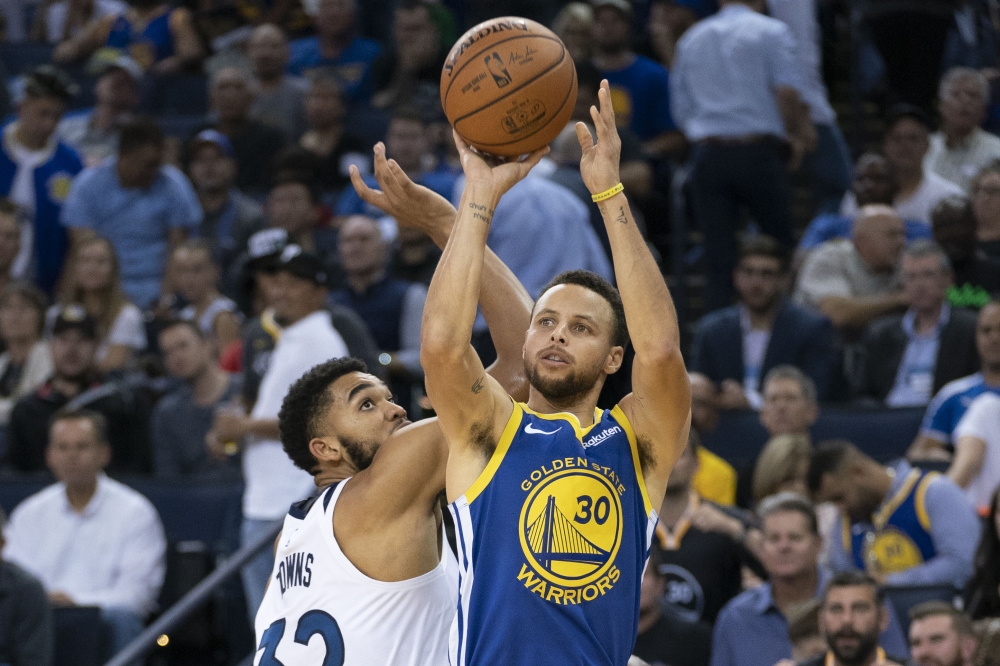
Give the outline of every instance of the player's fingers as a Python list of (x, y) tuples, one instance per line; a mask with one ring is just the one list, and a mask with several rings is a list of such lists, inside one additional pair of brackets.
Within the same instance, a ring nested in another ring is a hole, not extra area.
[(374, 160), (374, 168), (376, 175), (385, 168), (386, 161), (385, 152), (385, 145), (380, 141), (373, 146)]
[(468, 145), (460, 136), (457, 131), (453, 129), (453, 139), (458, 150), (460, 154), (463, 158), (467, 155), (471, 153), (471, 151)]
[(376, 202), (383, 193), (371, 189), (364, 181), (357, 166), (353, 164), (349, 166), (349, 174), (352, 185), (360, 197), (365, 201), (373, 205), (377, 205)]
[(609, 128), (615, 126), (615, 117), (614, 110), (610, 95), (610, 87), (607, 79), (602, 80), (599, 93), (600, 107), (601, 114), (605, 122)]
[(544, 147), (529, 154), (521, 163), (522, 173), (527, 173), (532, 168), (546, 155), (550, 152), (550, 146), (544, 146)]
[(593, 147), (594, 141), (589, 129), (583, 122), (577, 122), (575, 126), (577, 137), (582, 149), (585, 151), (588, 149)]

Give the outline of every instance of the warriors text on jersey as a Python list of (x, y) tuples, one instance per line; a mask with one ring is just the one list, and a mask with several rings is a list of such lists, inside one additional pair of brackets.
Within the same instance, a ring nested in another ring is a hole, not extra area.
[(454, 558), (446, 542), (443, 546), (441, 563), (433, 570), (416, 578), (398, 582), (382, 582), (367, 577), (349, 561), (334, 538), (332, 517), (338, 498), (348, 480), (326, 488), (316, 499), (294, 504), (286, 517), (276, 552), (275, 564), (265, 597), (256, 616), (257, 651), (254, 666), (325, 666), (329, 664), (340, 666), (441, 666), (447, 662), (447, 634), (455, 613), (456, 597)]
[(657, 518), (646, 494), (635, 436), (623, 410), (595, 411), (595, 424), (584, 429), (571, 414), (539, 414), (517, 403), (489, 463), (472, 487), (451, 505), (459, 543), (459, 606), (451, 634), (450, 658), (453, 666), (572, 664), (576, 666), (620, 666), (628, 662), (637, 634), (640, 583)]

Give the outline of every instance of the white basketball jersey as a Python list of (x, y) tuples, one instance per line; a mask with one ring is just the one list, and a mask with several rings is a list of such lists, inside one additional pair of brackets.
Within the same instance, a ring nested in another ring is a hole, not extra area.
[(255, 622), (257, 649), (254, 666), (442, 666), (447, 664), (449, 631), (457, 608), (457, 563), (447, 541), (443, 541), (441, 562), (434, 570), (415, 578), (398, 582), (381, 582), (367, 577), (348, 560), (333, 535), (332, 518), (338, 498), (347, 480), (325, 489), (317, 498), (293, 505), (286, 517), (277, 550), (273, 572)]

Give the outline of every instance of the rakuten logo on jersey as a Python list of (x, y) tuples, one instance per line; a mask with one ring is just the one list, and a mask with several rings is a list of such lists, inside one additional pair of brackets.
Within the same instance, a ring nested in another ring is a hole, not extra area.
[(583, 443), (583, 448), (588, 448), (596, 446), (600, 444), (614, 435), (622, 433), (622, 429), (618, 426), (613, 426), (602, 431), (592, 436)]

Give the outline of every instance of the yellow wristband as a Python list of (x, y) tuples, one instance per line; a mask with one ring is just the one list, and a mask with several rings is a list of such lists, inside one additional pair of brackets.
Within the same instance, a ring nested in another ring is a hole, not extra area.
[(618, 184), (603, 192), (591, 195), (594, 202), (599, 202), (611, 198), (624, 190), (624, 187), (622, 183), (618, 183)]

